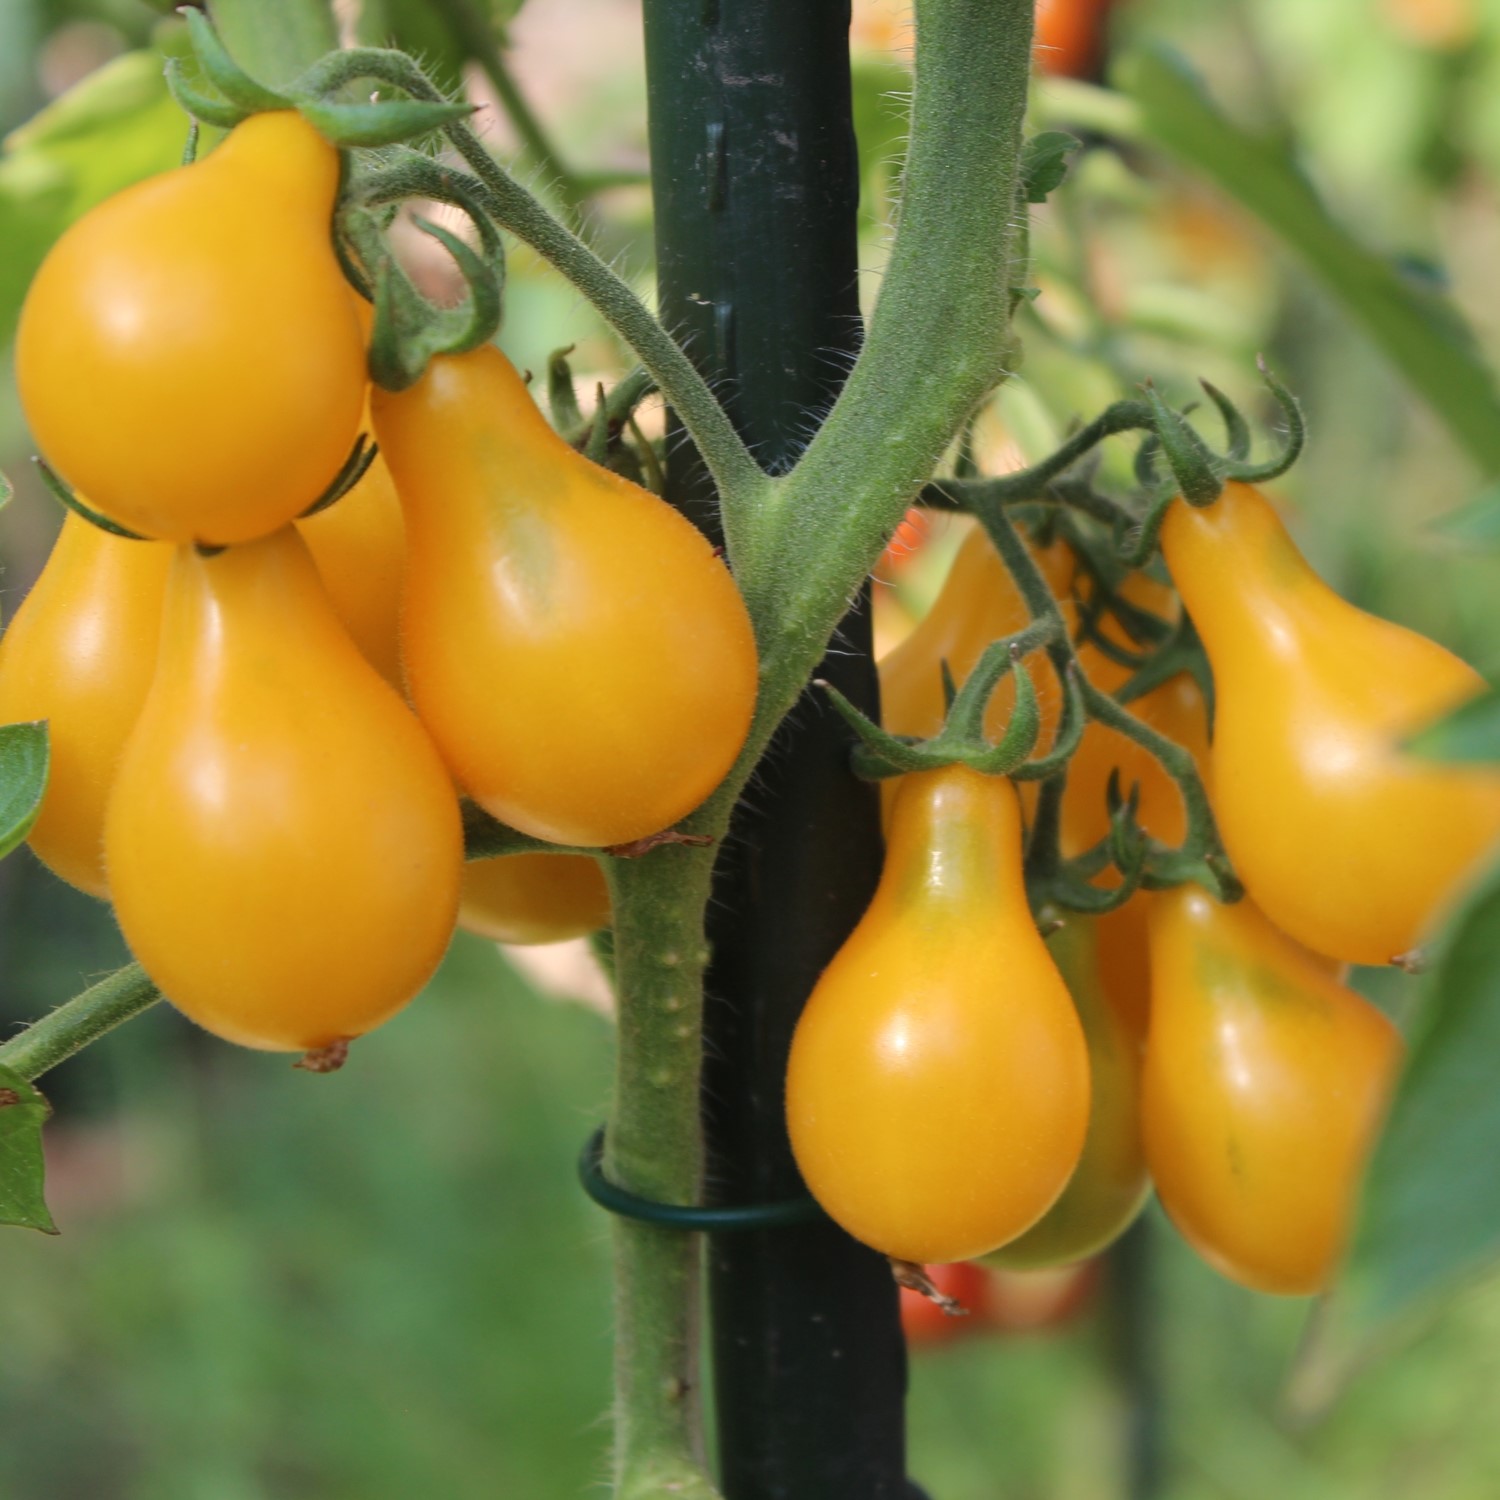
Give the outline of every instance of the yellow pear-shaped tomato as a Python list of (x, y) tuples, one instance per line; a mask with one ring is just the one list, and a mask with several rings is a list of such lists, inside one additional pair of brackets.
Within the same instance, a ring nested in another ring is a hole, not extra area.
[(1073, 998), (1087, 1043), (1091, 1085), (1090, 1118), (1080, 1161), (1060, 1198), (1030, 1230), (985, 1258), (992, 1264), (1023, 1269), (1070, 1264), (1095, 1254), (1121, 1235), (1143, 1208), (1150, 1188), (1141, 1139), (1139, 1112), (1143, 1037), (1130, 1014), (1119, 1007), (1116, 991), (1101, 972), (1096, 922), (1087, 917), (1072, 915), (1047, 942)]
[(117, 917), (131, 950), (166, 996), (195, 1021), (230, 1041), (271, 1050), (309, 1050), (361, 1035), (389, 1017), (417, 992), (440, 960), (455, 924), (462, 864), (462, 828), (451, 780), (417, 720), (354, 648), (327, 599), (311, 557), (294, 526), (211, 557), (180, 547), (169, 580), (157, 674), (121, 761), (106, 815), (105, 856)]
[(791, 1144), (806, 1184), (827, 1212), (856, 1238), (897, 1259), (923, 1263), (958, 1261), (988, 1252), (1026, 1231), (1058, 1199), (1080, 1158), (1090, 1113), (1087, 1046), (1068, 991), (1030, 915), (1022, 874), (1020, 809), (1013, 784), (957, 765), (901, 778), (881, 880), (869, 910), (817, 983), (794, 1034), (787, 1081), (787, 1115)]
[(377, 434), (406, 513), (408, 556), (402, 624), (404, 664), (413, 702), (460, 783), (488, 813), (528, 833), (558, 843), (592, 846), (625, 843), (666, 828), (695, 808), (728, 772), (748, 732), (758, 682), (752, 626), (730, 574), (701, 534), (663, 500), (582, 458), (548, 427), (510, 363), (488, 345), (465, 355), (435, 358), (420, 381), (403, 393), (375, 392), (371, 402)]
[(1262, 1292), (1311, 1295), (1326, 1285), (1342, 1253), (1364, 1166), (1401, 1056), (1400, 1037), (1387, 1019), (1276, 928), (1249, 900), (1225, 907), (1191, 884), (1151, 897), (1152, 1010), (1143, 1083), (1142, 1124), (1148, 1162), (1160, 1200), (1185, 1238), (1224, 1275)]
[(45, 568), (0, 640), (0, 722), (46, 719), (51, 763), (41, 812), (27, 840), (38, 856), (63, 879), (96, 897), (108, 896), (102, 849), (105, 805), (119, 757), (144, 701), (155, 669), (165, 583), (174, 550), (167, 544), (126, 540), (109, 534), (69, 512)]
[(1169, 510), (1161, 535), (1163, 551), (1214, 668), (1217, 705), (1211, 764), (1212, 794), (1226, 848), (1249, 893), (1272, 921), (1310, 948), (1342, 960), (1382, 964), (1418, 945), (1456, 889), (1500, 839), (1500, 773), (1440, 764), (1402, 753), (1403, 738), (1482, 689), (1481, 677), (1449, 651), (1406, 629), (1364, 613), (1338, 597), (1312, 572), (1263, 494), (1232, 482), (1214, 504), (1198, 510), (1179, 500)]
[[(941, 667), (945, 660), (955, 682), (961, 685), (989, 644), (1026, 628), (1031, 620), (1029, 610), (984, 530), (976, 526), (961, 544), (937, 600), (911, 633), (880, 662), (881, 723), (890, 733), (927, 738), (939, 732), (946, 712)], [(1038, 744), (1043, 751), (1052, 744), (1061, 710), (1063, 692), (1051, 663), (1044, 652), (1033, 652), (1025, 664), (1037, 696), (1042, 723)], [(1064, 542), (1056, 541), (1043, 548), (1028, 547), (1047, 582), (1066, 601), (1077, 562)], [(1015, 686), (1012, 676), (1000, 682), (986, 710), (986, 729), (993, 736), (999, 736), (1014, 710)]]
[(384, 460), (379, 454), (355, 487), (332, 506), (296, 523), (314, 558), (330, 598), (347, 631), (365, 657), (395, 689), (403, 691), (399, 638), (400, 601), (405, 558), (405, 527), (399, 500)]
[(332, 248), (330, 221), (340, 175), (339, 153), (296, 113), (280, 110), (246, 119), (208, 158), (127, 188), (78, 220), (52, 248), (29, 289), (16, 336), (17, 379), (28, 423), (47, 459), (102, 512), (134, 531), (161, 539), (233, 543), (270, 533), (314, 503), (341, 467), (356, 435), (367, 378), (358, 320)]
[(588, 935), (610, 924), (611, 907), (607, 884), (597, 862), (588, 856), (542, 853), (532, 853), (469, 861), (464, 870), (458, 925), (495, 942), (520, 945), (553, 943)]

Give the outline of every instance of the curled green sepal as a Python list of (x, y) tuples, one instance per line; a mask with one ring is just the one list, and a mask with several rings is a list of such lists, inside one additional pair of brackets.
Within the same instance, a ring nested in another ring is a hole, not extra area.
[(1147, 385), (1146, 392), (1162, 453), (1173, 473), (1180, 493), (1193, 506), (1205, 506), (1216, 500), (1222, 491), (1223, 483), (1218, 464), (1201, 438), (1180, 413), (1172, 410), (1162, 399), (1153, 385)]
[(1063, 681), (1064, 700), (1056, 737), (1052, 748), (1047, 754), (1025, 762), (1011, 773), (1015, 779), (1043, 781), (1064, 769), (1078, 748), (1088, 718), (1080, 682), (1081, 671), (1075, 659), (1069, 662)]
[(214, 98), (202, 92), (193, 84), (188, 81), (180, 60), (170, 57), (165, 64), (164, 74), (166, 85), (175, 102), (195, 121), (226, 130), (232, 129), (254, 112), (224, 100)]
[[(1035, 746), (1040, 727), (1040, 711), (1030, 674), (1013, 670), (1028, 652), (1046, 644), (1052, 635), (1050, 622), (1040, 622), (1014, 636), (990, 644), (952, 700), (943, 726), (937, 735), (923, 742), (895, 736), (874, 723), (827, 681), (815, 681), (859, 739), (851, 760), (856, 775), (873, 780), (961, 763), (987, 775), (1010, 775), (1023, 765)], [(984, 719), (989, 700), (1002, 678), (1013, 673), (1016, 683), (1016, 703), (1001, 741), (991, 745), (984, 736)]]
[(68, 485), (38, 456), (33, 456), (33, 461), (43, 482), (53, 496), (67, 509), (77, 514), (92, 525), (112, 535), (129, 540), (147, 540), (147, 538), (122, 526), (81, 501)]
[(341, 148), (367, 148), (387, 146), (420, 138), (433, 133), (473, 113), (475, 106), (462, 102), (435, 101), (411, 99), (388, 99), (365, 103), (336, 103), (312, 97), (297, 97), (295, 107), (328, 141)]
[(324, 511), (346, 495), (363, 479), (379, 453), (378, 445), (366, 433), (360, 433), (344, 463), (322, 495), (297, 518), (307, 519)]
[(435, 355), (463, 353), (489, 341), (499, 326), (501, 311), (501, 280), (494, 261), (487, 260), (457, 236), (430, 221), (415, 219), (418, 228), (447, 248), (468, 285), (469, 295), (457, 308), (437, 308), (416, 289), (383, 242), (379, 218), (366, 210), (350, 209), (342, 219), (365, 265), (374, 267), (374, 312), (369, 355), (370, 377), (385, 390), (402, 391), (416, 382)]
[(1257, 356), (1257, 366), (1265, 383), (1279, 406), (1286, 424), (1286, 436), (1281, 451), (1271, 458), (1257, 464), (1251, 463), (1242, 455), (1232, 455), (1231, 460), (1223, 465), (1223, 472), (1227, 478), (1250, 484), (1268, 482), (1285, 473), (1299, 458), (1305, 443), (1306, 434), (1305, 421), (1298, 401), (1294, 394), (1272, 374), (1263, 356)]
[(194, 53), (206, 79), (230, 104), (239, 108), (243, 115), (290, 108), (290, 100), (250, 77), (228, 53), (207, 15), (197, 7), (183, 6), (179, 10), (186, 23)]
[(1232, 461), (1244, 461), (1248, 456), (1251, 438), (1249, 426), (1243, 415), (1227, 395), (1207, 380), (1200, 378), (1199, 383), (1219, 413), (1225, 425), (1227, 446), (1226, 455)]
[(583, 450), (584, 456), (594, 463), (603, 466), (608, 462), (611, 431), (604, 384), (600, 381), (596, 386), (596, 402), (590, 423), (588, 435)]
[(568, 358), (577, 346), (570, 344), (555, 351), (549, 356), (547, 368), (548, 405), (554, 429), (565, 434), (575, 434), (587, 428), (577, 400), (572, 371)]

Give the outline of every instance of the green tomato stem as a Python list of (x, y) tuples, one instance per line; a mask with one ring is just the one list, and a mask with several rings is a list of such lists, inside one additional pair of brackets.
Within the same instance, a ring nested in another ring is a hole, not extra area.
[(34, 1080), (102, 1036), (164, 998), (137, 963), (133, 963), (104, 978), (29, 1027), (0, 1047), (0, 1063), (30, 1082)]

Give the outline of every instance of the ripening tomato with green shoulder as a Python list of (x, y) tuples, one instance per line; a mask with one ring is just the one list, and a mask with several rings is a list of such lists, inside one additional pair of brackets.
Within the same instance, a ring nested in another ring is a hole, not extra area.
[(299, 115), (288, 110), (255, 115), (235, 128), (207, 158), (129, 187), (82, 216), (52, 247), (29, 288), (16, 333), (16, 371), (21, 403), (40, 449), (62, 476), (104, 514), (132, 531), (164, 540), (233, 544), (271, 533), (316, 502), (340, 469), (356, 437), (367, 381), (364, 346), (351, 298), (332, 248), (331, 219), (340, 179), (340, 153)]
[(1342, 1254), (1368, 1156), (1401, 1061), (1402, 1042), (1390, 1021), (1275, 926), (1248, 899), (1227, 907), (1193, 884), (1153, 894), (1149, 915), (1152, 1009), (1143, 1080), (1142, 1125), (1147, 1157), (1161, 1203), (1189, 1243), (1223, 1274), (1257, 1290), (1288, 1295), (1311, 1295), (1327, 1286)]
[(1273, 922), (1306, 946), (1342, 961), (1381, 965), (1413, 949), (1429, 934), (1439, 914), (1500, 841), (1500, 771), (1426, 761), (1402, 750), (1404, 739), (1484, 689), (1481, 676), (1452, 653), (1410, 630), (1360, 611), (1329, 589), (1302, 557), (1267, 498), (1249, 485), (1229, 483), (1217, 501), (1200, 509), (1179, 500), (1170, 507), (1161, 532), (1161, 547), (1213, 667), (1217, 707), (1211, 758), (1211, 792), (1225, 846), (1250, 895)]
[(462, 821), (450, 776), (414, 715), (358, 652), (336, 616), (305, 543), (291, 526), (269, 537), (206, 557), (193, 547), (178, 547), (169, 578), (157, 673), (119, 766), (105, 816), (105, 858), (117, 919), (130, 949), (167, 998), (204, 1028), (240, 1045), (271, 1050), (308, 1051), (362, 1035), (402, 1008), (434, 972), (455, 926), (463, 858)]
[(657, 833), (693, 811), (727, 774), (748, 735), (759, 671), (752, 627), (733, 578), (702, 534), (663, 500), (577, 454), (549, 427), (503, 353), (489, 345), (462, 355), (436, 357), (412, 388), (372, 395), (374, 426), (406, 513), (408, 553), (402, 617), (403, 657), (413, 703), (461, 785), (491, 815), (536, 837), (577, 846), (611, 846)]
[(1022, 816), (1013, 783), (956, 765), (900, 779), (881, 878), (870, 907), (817, 983), (794, 1033), (785, 1094), (793, 1155), (811, 1192), (833, 1219), (858, 1239), (893, 1258), (925, 1264), (971, 1259), (1023, 1234), (1058, 1199), (1079, 1160), (1089, 1119), (1088, 1049), (1068, 991), (1031, 917), (1022, 873)]
[(547, 944), (585, 936), (610, 925), (611, 906), (607, 883), (598, 862), (589, 856), (538, 852), (469, 861), (464, 870), (458, 924), (469, 931), (496, 942), (515, 945)]
[(984, 1258), (988, 1265), (1021, 1270), (1073, 1264), (1098, 1253), (1127, 1229), (1143, 1208), (1150, 1190), (1139, 1125), (1143, 1033), (1136, 1028), (1135, 1017), (1116, 1003), (1117, 990), (1101, 971), (1096, 921), (1086, 916), (1071, 913), (1046, 942), (1072, 997), (1087, 1042), (1091, 1090), (1088, 1130), (1078, 1165), (1059, 1199), (1031, 1229)]
[(59, 876), (95, 897), (108, 898), (102, 843), (106, 801), (121, 752), (144, 702), (155, 669), (166, 580), (174, 549), (168, 544), (120, 539), (69, 511), (45, 567), (0, 639), (0, 722), (47, 720), (49, 743), (49, 776), (41, 811), (27, 839), (34, 852)]

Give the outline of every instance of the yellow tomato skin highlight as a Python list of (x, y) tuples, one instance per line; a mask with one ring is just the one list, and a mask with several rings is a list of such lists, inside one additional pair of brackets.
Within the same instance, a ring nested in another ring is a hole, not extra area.
[(461, 356), (438, 357), (410, 390), (371, 397), (376, 431), (407, 515), (408, 560), (402, 617), (403, 655), (411, 699), (460, 783), (474, 800), (503, 822), (551, 842), (590, 847), (625, 843), (665, 829), (696, 808), (732, 766), (748, 732), (759, 679), (753, 629), (729, 572), (701, 534), (665, 502), (578, 455), (548, 427), (510, 363), (489, 345)]
[(108, 534), (70, 511), (42, 573), (0, 639), (0, 722), (48, 721), (50, 772), (41, 812), (27, 840), (34, 851), (61, 878), (101, 900), (108, 897), (102, 847), (105, 806), (121, 752), (144, 702), (156, 664), (164, 588), (174, 549), (165, 544), (127, 540)]
[(956, 766), (904, 777), (897, 793), (884, 872), (869, 910), (817, 983), (794, 1035), (787, 1081), (787, 1123), (798, 1166), (817, 1200), (848, 1232), (887, 1255), (914, 1262), (939, 1263), (972, 1258), (1022, 1234), (1057, 1200), (1079, 1160), (1088, 1123), (1090, 1086), (1087, 1047), (1067, 989), (1030, 916), (1021, 873), (1021, 816), (1013, 784)]
[(1147, 1158), (1161, 1203), (1189, 1243), (1223, 1274), (1258, 1291), (1308, 1296), (1327, 1286), (1342, 1253), (1363, 1172), (1402, 1054), (1400, 1038), (1388, 1019), (1275, 927), (1248, 899), (1226, 907), (1194, 885), (1152, 895), (1150, 910), (1152, 1010), (1143, 1081), (1142, 1122)]
[(105, 856), (118, 922), (133, 953), (170, 1000), (200, 1025), (243, 1046), (300, 1052), (361, 1035), (399, 1010), (431, 976), (455, 926), (462, 862), (462, 829), (451, 780), (416, 719), (350, 643), (328, 600), (305, 544), (290, 526), (268, 538), (209, 557), (181, 547), (172, 565), (157, 674), (121, 762), (106, 814)]
[(1211, 792), (1226, 848), (1250, 895), (1273, 922), (1309, 948), (1347, 962), (1382, 964), (1417, 947), (1467, 878), (1500, 840), (1500, 773), (1421, 760), (1400, 750), (1403, 739), (1483, 689), (1481, 677), (1452, 653), (1416, 633), (1358, 610), (1334, 594), (1307, 565), (1264, 495), (1246, 485), (1231, 483), (1214, 504), (1198, 510), (1179, 500), (1169, 510), (1161, 535), (1163, 551), (1214, 668), (1217, 707), (1211, 758)]
[(208, 158), (127, 188), (83, 216), (57, 241), (32, 282), (17, 326), (16, 363), (20, 398), (37, 444), (61, 475), (112, 520), (147, 536), (174, 541), (241, 542), (275, 531), (315, 502), (342, 465), (355, 439), (367, 378), (358, 318), (331, 246), (330, 221), (340, 173), (339, 153), (296, 113), (282, 110), (246, 119)]

